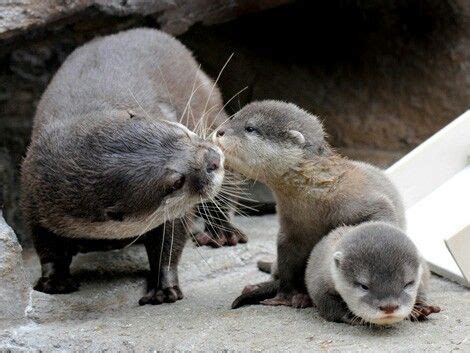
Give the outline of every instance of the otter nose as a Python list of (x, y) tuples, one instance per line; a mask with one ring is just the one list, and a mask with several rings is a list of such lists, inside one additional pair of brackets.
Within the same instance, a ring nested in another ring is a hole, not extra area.
[(397, 310), (399, 306), (397, 305), (387, 305), (383, 306), (379, 306), (379, 309), (387, 314), (391, 314)]
[(206, 156), (207, 160), (207, 165), (206, 169), (208, 173), (210, 173), (219, 169), (221, 160), (220, 154), (215, 151), (211, 149), (209, 149)]
[(220, 137), (224, 135), (225, 133), (226, 132), (222, 129), (217, 130), (217, 134), (216, 132), (217, 137)]

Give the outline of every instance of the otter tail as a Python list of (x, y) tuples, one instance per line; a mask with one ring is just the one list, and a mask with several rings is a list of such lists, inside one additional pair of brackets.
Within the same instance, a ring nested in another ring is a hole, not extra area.
[(234, 309), (247, 305), (258, 304), (263, 300), (274, 297), (278, 291), (279, 285), (279, 280), (273, 280), (271, 281), (263, 282), (256, 285), (250, 286), (245, 287), (245, 288), (240, 296), (233, 301), (231, 308)]
[(271, 274), (272, 268), (272, 266), (273, 262), (267, 261), (263, 261), (261, 260), (257, 262), (257, 266), (259, 270), (266, 273)]

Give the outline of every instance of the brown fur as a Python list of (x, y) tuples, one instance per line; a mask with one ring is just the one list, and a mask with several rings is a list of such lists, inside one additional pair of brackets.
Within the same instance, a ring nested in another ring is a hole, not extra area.
[[(278, 235), (278, 252), (277, 269), (280, 283), (276, 297), (263, 302), (266, 304), (304, 306), (308, 304), (304, 276), (307, 260), (311, 251), (321, 238), (338, 226), (358, 224), (370, 220), (389, 222), (404, 228), (404, 213), (398, 193), (384, 174), (378, 169), (364, 163), (351, 161), (336, 154), (326, 142), (322, 126), (318, 119), (293, 104), (275, 101), (262, 101), (252, 103), (242, 109), (228, 122), (218, 130), (215, 141), (225, 152), (227, 165), (251, 178), (264, 182), (275, 194), (280, 224), (280, 231)], [(243, 301), (237, 300), (237, 305), (243, 305)]]

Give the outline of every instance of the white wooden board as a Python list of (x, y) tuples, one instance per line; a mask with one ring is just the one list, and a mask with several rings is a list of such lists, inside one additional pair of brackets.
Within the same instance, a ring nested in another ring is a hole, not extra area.
[[(470, 168), (469, 164), (470, 140), (470, 111), (467, 112), (430, 138), (387, 170), (388, 174), (403, 196), (407, 215), (407, 233), (416, 244), (434, 272), (470, 287), (470, 283), (459, 268), (465, 268), (467, 261), (460, 262), (462, 258), (466, 259), (470, 258), (470, 232), (462, 233), (470, 224)], [(452, 254), (448, 249), (454, 249)]]

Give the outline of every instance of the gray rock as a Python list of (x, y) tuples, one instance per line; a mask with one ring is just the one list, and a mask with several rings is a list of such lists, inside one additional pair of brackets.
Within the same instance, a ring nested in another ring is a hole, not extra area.
[[(250, 237), (250, 242), (236, 247), (219, 249), (197, 248), (190, 244), (185, 248), (180, 274), (185, 298), (177, 303), (138, 307), (137, 300), (143, 289), (146, 262), (144, 249), (139, 246), (122, 251), (86, 254), (74, 260), (71, 271), (82, 279), (82, 289), (76, 293), (52, 296), (34, 292), (31, 315), (34, 321), (24, 323), (0, 322), (0, 349), (36, 351), (147, 351), (151, 350), (186, 351), (322, 351), (375, 352), (379, 349), (396, 352), (437, 351), (470, 351), (470, 314), (469, 309), (470, 293), (468, 289), (435, 276), (431, 277), (429, 301), (441, 306), (443, 311), (422, 323), (403, 322), (393, 327), (380, 329), (327, 322), (320, 318), (314, 307), (302, 310), (285, 307), (249, 306), (236, 310), (230, 310), (231, 301), (241, 292), (244, 285), (268, 279), (268, 275), (257, 271), (255, 261), (271, 256), (275, 251), (275, 239), (278, 226), (276, 216), (237, 218), (236, 222)], [(39, 264), (33, 252), (25, 251), (25, 265), (33, 282), (39, 274)]]
[(293, 0), (266, 0), (261, 2), (250, 0), (241, 1), (225, 0), (155, 0), (151, 1), (133, 0), (71, 0), (67, 1), (55, 0), (40, 1), (32, 0), (22, 0), (20, 1), (8, 1), (0, 3), (0, 39), (10, 38), (32, 29), (36, 29), (59, 20), (66, 19), (86, 10), (93, 8), (110, 15), (120, 16), (156, 14), (156, 18), (163, 30), (173, 34), (181, 34), (188, 30), (191, 25), (200, 22), (207, 24), (220, 23), (234, 18), (243, 14), (257, 11), (287, 3)]
[(18, 242), (15, 234), (11, 228), (7, 225), (0, 210), (0, 319), (20, 319), (24, 317), (29, 301), (29, 297), (31, 290), (24, 271), (22, 256), (22, 249)]

